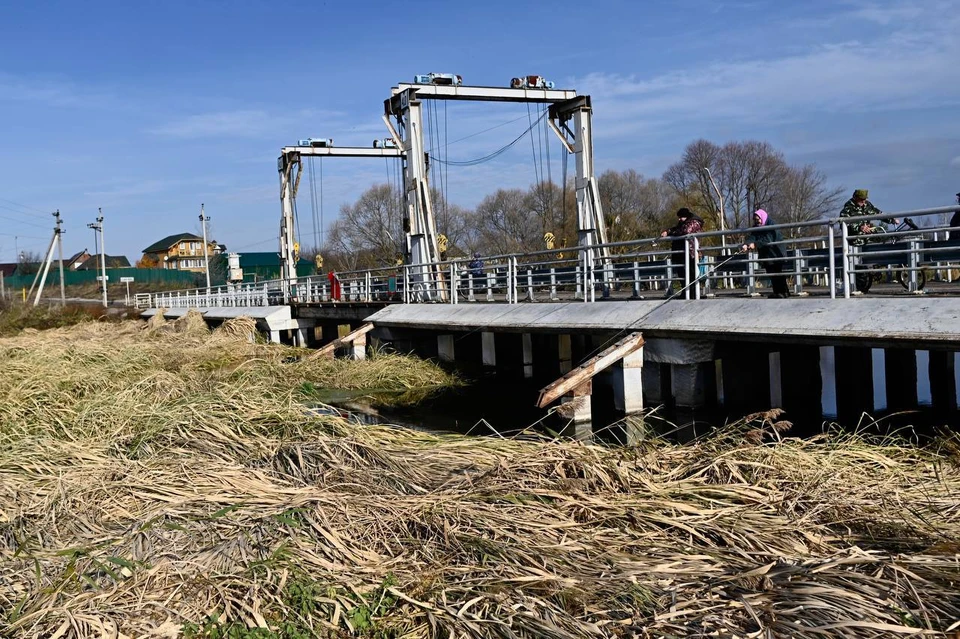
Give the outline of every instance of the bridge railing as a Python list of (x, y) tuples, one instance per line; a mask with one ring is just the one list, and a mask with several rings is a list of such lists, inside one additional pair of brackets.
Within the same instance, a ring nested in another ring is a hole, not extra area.
[[(719, 289), (736, 289), (755, 296), (771, 262), (778, 262), (783, 274), (793, 279), (793, 293), (803, 295), (810, 286), (828, 287), (830, 297), (849, 297), (861, 286), (860, 279), (886, 273), (896, 276), (908, 291), (919, 291), (925, 273), (931, 270), (951, 278), (951, 267), (960, 267), (960, 228), (936, 224), (866, 236), (851, 234), (847, 224), (879, 220), (873, 215), (773, 225), (762, 228), (781, 230), (783, 258), (760, 258), (757, 251), (739, 252), (752, 228), (711, 231), (680, 237), (643, 238), (588, 247), (571, 247), (479, 257), (479, 261), (457, 257), (439, 264), (409, 264), (297, 278), (294, 287), (277, 280), (136, 295), (136, 305), (142, 308), (237, 307), (303, 303), (350, 302), (454, 303), (475, 302), (507, 302), (571, 299), (589, 302), (618, 293), (636, 299), (677, 286), (687, 300), (711, 296)], [(904, 218), (928, 219), (960, 211), (960, 207), (954, 206), (883, 214), (883, 219)], [(689, 268), (683, 269), (684, 255), (692, 256)], [(610, 257), (600, 257), (603, 248)]]

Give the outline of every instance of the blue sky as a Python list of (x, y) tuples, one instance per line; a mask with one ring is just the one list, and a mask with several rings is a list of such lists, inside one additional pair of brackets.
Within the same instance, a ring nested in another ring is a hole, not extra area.
[[(25, 2), (0, 4), (0, 261), (14, 261), (16, 248), (41, 252), (48, 241), (52, 210), (59, 208), (65, 220), (67, 253), (94, 246), (87, 225), (103, 207), (108, 252), (138, 259), (141, 248), (170, 233), (199, 231), (198, 208), (204, 201), (214, 237), (232, 250), (275, 250), (279, 218), (276, 158), (280, 147), (303, 137), (333, 137), (337, 145), (367, 145), (386, 135), (379, 113), (392, 85), (430, 71), (460, 73), (467, 84), (506, 85), (512, 76), (537, 73), (593, 98), (596, 169), (631, 169), (657, 176), (694, 140), (768, 139), (795, 163), (816, 163), (837, 186), (870, 188), (872, 200), (885, 211), (952, 204), (960, 177), (960, 0), (898, 2), (627, 1), (347, 2)], [(436, 127), (447, 131), (443, 152), (452, 160), (472, 159), (499, 148), (528, 127), (526, 106), (452, 103), (436, 110)], [(526, 187), (536, 180), (531, 144), (526, 139), (491, 163), (448, 170), (446, 191), (453, 202), (470, 207), (498, 187)], [(322, 183), (324, 220), (329, 225), (340, 207), (375, 182), (385, 182), (390, 169), (383, 161), (326, 160)], [(302, 188), (299, 204), (303, 234), (311, 233), (309, 200)], [(551, 141), (551, 174), (560, 178), (559, 146)], [(493, 131), (456, 140), (499, 124)]]

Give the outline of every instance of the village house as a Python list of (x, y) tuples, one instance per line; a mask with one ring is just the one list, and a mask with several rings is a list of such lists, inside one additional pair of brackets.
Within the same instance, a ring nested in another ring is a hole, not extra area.
[[(206, 266), (204, 257), (203, 238), (191, 233), (181, 233), (168, 236), (152, 244), (143, 250), (143, 256), (136, 266), (143, 268), (157, 268), (186, 271), (203, 272)], [(210, 257), (221, 254), (226, 247), (213, 241), (208, 241), (207, 252)]]

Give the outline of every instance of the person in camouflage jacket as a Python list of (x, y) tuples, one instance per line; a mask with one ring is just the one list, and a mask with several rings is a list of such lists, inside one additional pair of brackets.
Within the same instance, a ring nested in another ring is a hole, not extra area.
[[(850, 237), (869, 234), (880, 228), (879, 223), (883, 221), (882, 211), (871, 203), (868, 199), (868, 189), (856, 189), (851, 198), (844, 205), (840, 213), (840, 218), (851, 217), (856, 217), (869, 215), (878, 217), (878, 221), (868, 220), (851, 222), (847, 223), (848, 233)], [(899, 220), (894, 218), (892, 222), (899, 224)]]

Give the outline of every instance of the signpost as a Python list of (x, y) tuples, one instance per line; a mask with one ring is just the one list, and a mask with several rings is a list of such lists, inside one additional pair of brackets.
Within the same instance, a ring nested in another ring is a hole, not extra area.
[(130, 283), (134, 281), (134, 277), (130, 276), (120, 276), (120, 282), (126, 284), (126, 290), (125, 305), (128, 306), (130, 305), (130, 289), (129, 287)]

